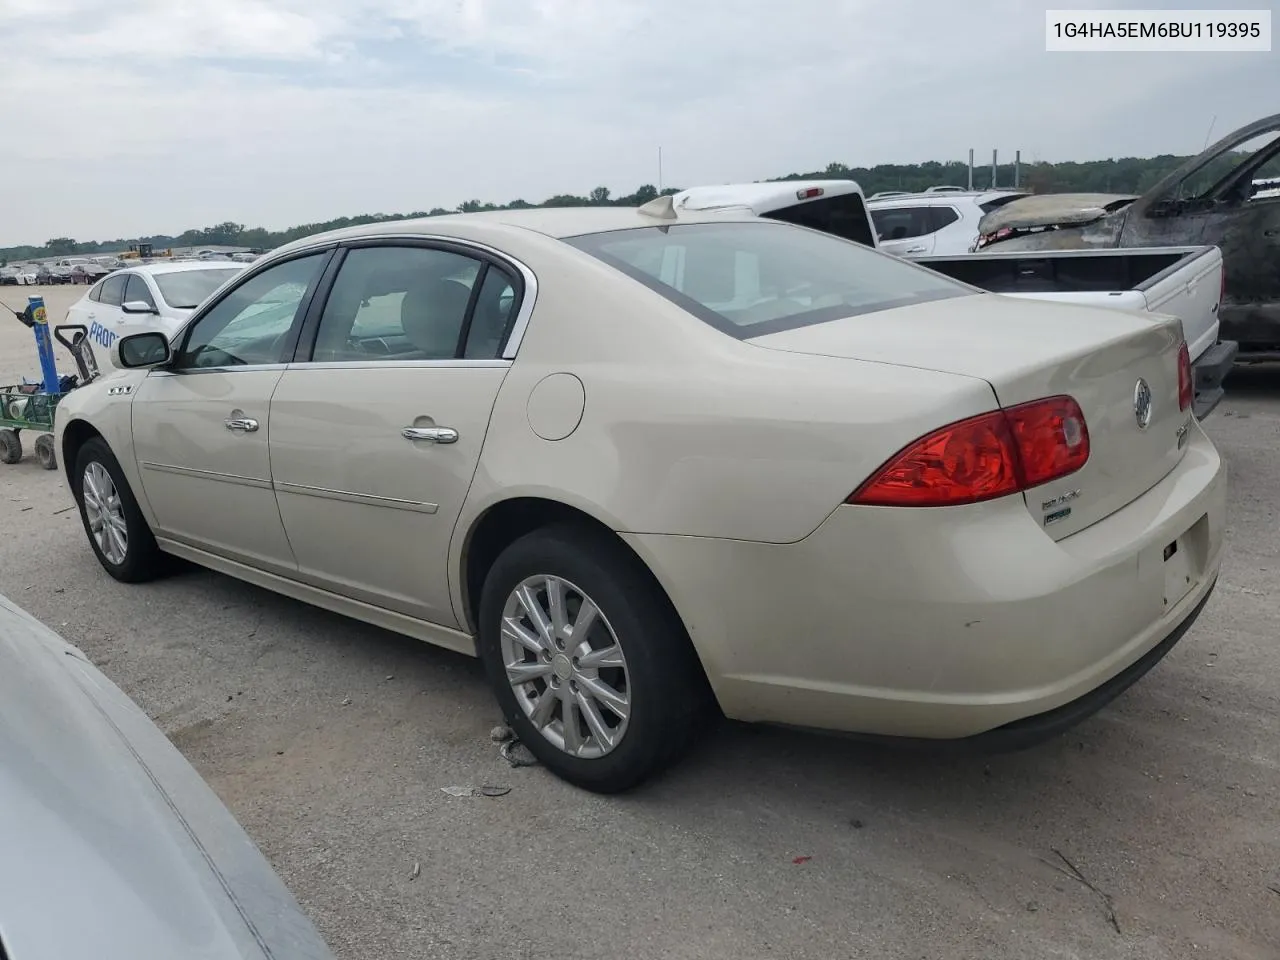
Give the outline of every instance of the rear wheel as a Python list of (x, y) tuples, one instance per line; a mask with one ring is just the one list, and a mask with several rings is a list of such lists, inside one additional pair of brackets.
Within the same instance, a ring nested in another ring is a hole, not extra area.
[(625, 547), (610, 537), (574, 527), (555, 527), (536, 531), (512, 543), (493, 564), (483, 587), (480, 616), (480, 650), (492, 688), (506, 717), (520, 739), (545, 766), (569, 782), (603, 794), (623, 791), (662, 771), (682, 755), (696, 733), (708, 700), (703, 674), (681, 623), (648, 572)]
[(75, 496), (91, 546), (105, 570), (114, 578), (123, 582), (143, 582), (153, 579), (165, 571), (165, 558), (159, 549), (118, 462), (104, 440), (94, 437), (81, 446), (72, 476)]
[(23, 454), (21, 442), (17, 432), (8, 428), (0, 430), (0, 462), (7, 464), (15, 464), (21, 461)]
[(34, 449), (37, 460), (42, 468), (51, 471), (57, 469), (57, 461), (53, 437), (49, 434), (40, 434), (34, 442)]

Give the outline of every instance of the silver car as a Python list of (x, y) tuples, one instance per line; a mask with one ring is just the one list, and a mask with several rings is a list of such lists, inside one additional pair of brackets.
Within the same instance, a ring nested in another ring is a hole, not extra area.
[(71, 645), (0, 595), (0, 864), (0, 959), (19, 960), (182, 958), (186, 960), (332, 960), (331, 952), (258, 849), (204, 781), (138, 707)]

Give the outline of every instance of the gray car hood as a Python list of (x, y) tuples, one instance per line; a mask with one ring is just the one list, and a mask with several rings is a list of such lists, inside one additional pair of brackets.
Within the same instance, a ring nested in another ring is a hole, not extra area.
[(1004, 229), (1028, 229), (1047, 226), (1078, 226), (1095, 221), (1137, 199), (1136, 195), (1096, 193), (1065, 193), (1034, 195), (1007, 203), (986, 214), (979, 222), (979, 234), (986, 236)]
[(33, 960), (173, 958), (179, 960), (246, 960), (252, 958), (332, 960), (332, 955), (247, 835), (190, 765), (136, 706), (76, 649), (0, 596), (0, 943), (8, 960)]

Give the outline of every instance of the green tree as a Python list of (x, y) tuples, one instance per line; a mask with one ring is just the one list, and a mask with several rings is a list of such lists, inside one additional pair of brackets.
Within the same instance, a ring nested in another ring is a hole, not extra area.
[[(101, 251), (120, 251), (137, 242), (151, 243), (158, 250), (176, 246), (236, 245), (267, 249), (298, 238), (346, 226), (447, 214), (453, 212), (436, 206), (430, 210), (403, 214), (365, 214), (273, 230), (230, 222), (187, 230), (178, 236), (158, 235), (98, 242), (80, 242), (68, 237), (52, 238), (40, 246), (26, 245), (0, 248), (0, 257), (9, 262)], [(1030, 163), (1022, 167), (1021, 187), (1037, 192), (1110, 192), (1142, 194), (1188, 158), (1162, 154), (1151, 158), (1115, 158), (1082, 162)], [(887, 190), (917, 191), (939, 184), (966, 185), (968, 166), (960, 161), (934, 161), (913, 164), (885, 164), (867, 168), (833, 161), (818, 171), (792, 173), (774, 178), (772, 182), (808, 179), (853, 179), (869, 194)], [(558, 194), (537, 205), (518, 198), (503, 205), (477, 199), (465, 200), (456, 210), (463, 212), (540, 207), (574, 207), (594, 205), (638, 206), (660, 196), (679, 193), (679, 186), (658, 191), (653, 184), (644, 184), (628, 195), (614, 197), (606, 186), (596, 187), (586, 195)], [(1222, 157), (1196, 178), (1196, 187), (1204, 187), (1223, 175), (1243, 158), (1237, 154)], [(1002, 163), (996, 172), (995, 185), (1006, 188), (1013, 184), (1014, 165)], [(974, 169), (974, 186), (982, 190), (993, 184), (990, 166)]]
[(77, 242), (70, 238), (63, 237), (47, 240), (44, 245), (44, 249), (49, 256), (65, 256), (73, 254), (77, 252), (78, 246)]

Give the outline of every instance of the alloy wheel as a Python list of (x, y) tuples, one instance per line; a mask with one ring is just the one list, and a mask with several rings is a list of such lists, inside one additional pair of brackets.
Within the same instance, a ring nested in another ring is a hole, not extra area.
[(103, 556), (112, 564), (118, 566), (124, 563), (128, 548), (128, 530), (120, 495), (109, 473), (101, 463), (94, 461), (87, 465), (82, 478), (82, 495), (90, 532)]
[(503, 610), (500, 640), (503, 666), (519, 707), (542, 736), (551, 744), (573, 757), (595, 759), (612, 752), (625, 737), (631, 710), (629, 673), (622, 647), (603, 613), (585, 592), (567, 580), (548, 574), (525, 578), (509, 595)]

